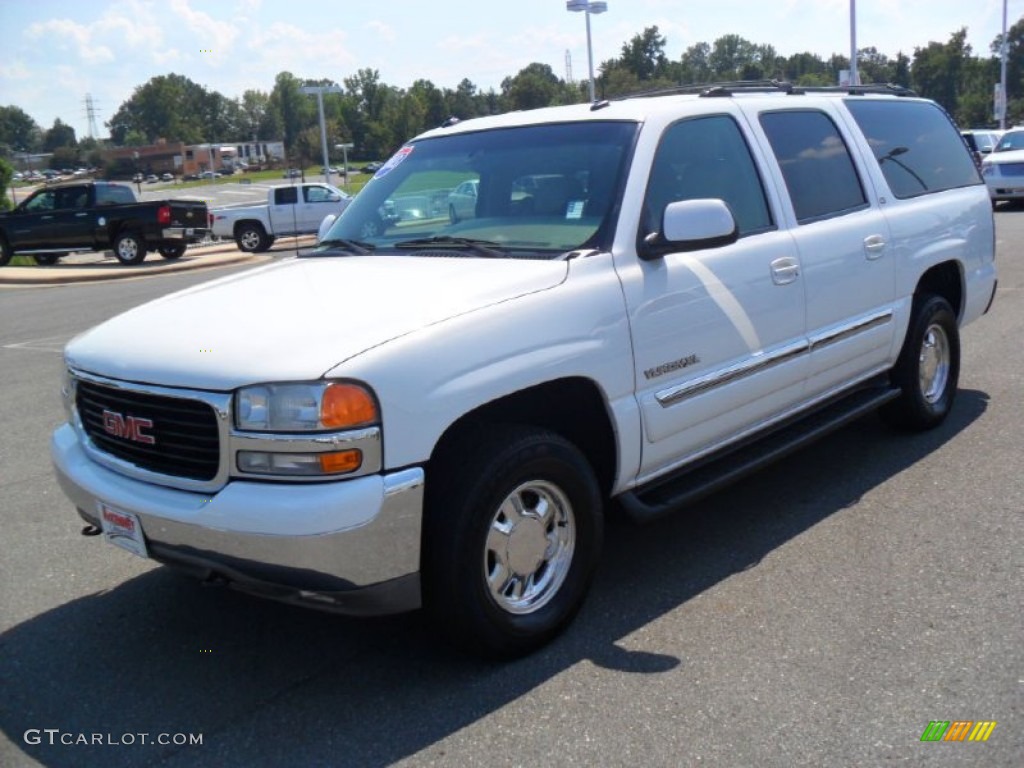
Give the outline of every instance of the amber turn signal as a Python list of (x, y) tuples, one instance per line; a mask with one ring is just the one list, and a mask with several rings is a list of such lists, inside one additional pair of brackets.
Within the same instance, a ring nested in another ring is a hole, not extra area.
[(322, 426), (327, 429), (335, 429), (369, 425), (378, 421), (377, 408), (373, 398), (367, 390), (354, 384), (342, 383), (332, 383), (326, 387), (322, 395), (320, 419)]

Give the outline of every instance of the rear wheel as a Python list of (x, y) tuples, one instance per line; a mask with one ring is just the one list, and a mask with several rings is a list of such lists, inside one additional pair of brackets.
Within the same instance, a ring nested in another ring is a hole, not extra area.
[(580, 450), (559, 435), (536, 428), (507, 426), (470, 434), (454, 443), (430, 468), (423, 568), (425, 605), (439, 628), (457, 643), (482, 655), (505, 658), (523, 655), (547, 643), (567, 625), (581, 606), (600, 552), (603, 533), (602, 501), (594, 473)]
[(186, 243), (177, 243), (179, 244), (163, 245), (158, 248), (160, 255), (165, 259), (172, 260), (180, 258), (186, 251)]
[(258, 252), (263, 252), (269, 248), (270, 242), (263, 227), (257, 223), (243, 223), (236, 229), (235, 238), (237, 244), (240, 250), (251, 253)]
[(56, 264), (62, 254), (56, 253), (39, 253), (32, 256), (37, 265), (43, 266), (47, 266)]
[(147, 253), (147, 247), (141, 234), (135, 231), (129, 230), (120, 233), (114, 241), (113, 250), (115, 256), (122, 265), (135, 265), (143, 262)]
[(0, 234), (0, 267), (7, 266), (13, 257), (13, 250), (5, 238)]
[(960, 361), (959, 333), (954, 312), (948, 301), (941, 296), (925, 294), (915, 297), (906, 338), (897, 362), (891, 373), (891, 381), (901, 392), (900, 396), (883, 408), (882, 415), (890, 423), (898, 427), (911, 430), (923, 430), (936, 427), (945, 419), (952, 407), (958, 384)]

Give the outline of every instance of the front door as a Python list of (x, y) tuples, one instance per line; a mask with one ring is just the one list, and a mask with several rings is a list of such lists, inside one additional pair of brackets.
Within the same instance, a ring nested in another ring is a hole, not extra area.
[(659, 143), (648, 184), (639, 237), (660, 229), (665, 204), (676, 200), (714, 198), (725, 200), (737, 220), (739, 239), (733, 244), (690, 252), (672, 253), (653, 261), (624, 262), (617, 265), (624, 289), (634, 343), (637, 390), (644, 431), (639, 483), (709, 451), (739, 439), (749, 430), (800, 402), (807, 365), (804, 313), (805, 295), (798, 252), (789, 231), (778, 229), (763, 183), (764, 174), (753, 159), (741, 121), (729, 113), (680, 121), (666, 129)]

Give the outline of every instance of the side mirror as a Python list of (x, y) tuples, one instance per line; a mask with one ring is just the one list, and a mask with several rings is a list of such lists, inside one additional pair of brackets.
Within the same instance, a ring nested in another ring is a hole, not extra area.
[(644, 260), (656, 260), (670, 253), (691, 251), (719, 247), (733, 243), (738, 239), (737, 225), (731, 210), (722, 199), (696, 199), (672, 202), (667, 205), (663, 213), (661, 231), (645, 235), (638, 249), (640, 258)]

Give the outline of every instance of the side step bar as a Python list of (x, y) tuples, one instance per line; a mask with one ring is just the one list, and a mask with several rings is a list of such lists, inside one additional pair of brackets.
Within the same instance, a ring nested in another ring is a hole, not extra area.
[(712, 455), (667, 477), (628, 492), (617, 498), (628, 516), (638, 523), (650, 522), (696, 501), (781, 458), (876, 409), (899, 396), (901, 391), (887, 386), (861, 389), (838, 400), (833, 400), (816, 411), (788, 422), (760, 437)]

